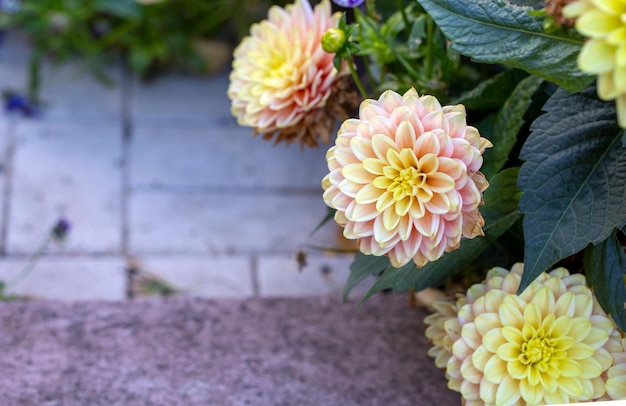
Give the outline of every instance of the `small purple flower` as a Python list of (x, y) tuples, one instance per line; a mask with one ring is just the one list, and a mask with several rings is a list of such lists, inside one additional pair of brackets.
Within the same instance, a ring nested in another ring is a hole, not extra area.
[(365, 0), (333, 0), (334, 3), (342, 7), (349, 8), (353, 8), (358, 6), (365, 2)]
[(4, 97), (4, 107), (6, 112), (11, 113), (15, 112), (17, 113), (21, 113), (22, 116), (29, 117), (33, 117), (38, 114), (38, 110), (36, 106), (25, 96), (12, 92), (7, 92), (3, 95)]
[(60, 242), (64, 242), (70, 230), (71, 226), (69, 222), (65, 218), (60, 218), (52, 230), (52, 236), (55, 241)]

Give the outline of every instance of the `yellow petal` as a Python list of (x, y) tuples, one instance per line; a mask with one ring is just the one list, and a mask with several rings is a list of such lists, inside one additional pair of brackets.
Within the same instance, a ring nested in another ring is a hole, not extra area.
[[(383, 175), (383, 169), (386, 165), (384, 162), (378, 159), (374, 158), (368, 158), (364, 160), (363, 160), (362, 164), (365, 170), (373, 174), (379, 175)], [(386, 188), (387, 186), (383, 187)]]
[(575, 377), (579, 375), (582, 371), (579, 363), (574, 360), (567, 358), (560, 360), (559, 365), (559, 372), (562, 377)]
[[(386, 230), (390, 231), (395, 230), (399, 223), (401, 217), (398, 215), (396, 210), (390, 208), (390, 209), (384, 211), (383, 214), (383, 225)], [(398, 204), (397, 202), (396, 205)]]
[(622, 375), (614, 378), (608, 379), (606, 382), (606, 390), (608, 394), (611, 398), (616, 400), (621, 399), (621, 400), (626, 399), (626, 375)]
[(617, 97), (616, 102), (617, 113), (619, 126), (622, 128), (626, 128), (626, 94), (624, 94)]
[(484, 371), (483, 371), (485, 379), (490, 382), (496, 384), (502, 384), (505, 379), (509, 378), (507, 368), (507, 363), (498, 357), (495, 356), (490, 358), (488, 362), (486, 363)]
[(360, 184), (366, 184), (371, 183), (377, 177), (364, 169), (363, 165), (359, 164), (349, 164), (351, 165), (344, 166), (341, 172), (344, 177), (348, 180), (355, 183)]
[[(526, 326), (530, 326), (536, 329), (540, 327), (542, 319), (540, 310), (535, 304), (531, 302), (525, 307), (524, 312), (524, 318)], [(539, 291), (544, 290), (543, 288)]]
[(497, 355), (505, 361), (510, 363), (514, 363), (518, 358), (520, 354), (520, 346), (515, 344), (507, 343), (500, 346), (497, 351)]
[[(626, 42), (626, 26), (621, 26), (620, 28), (616, 29), (607, 36), (606, 40), (609, 44), (618, 46)], [(618, 65), (620, 65), (622, 58), (618, 56)], [(621, 50), (617, 52), (621, 52)]]
[(389, 209), (391, 205), (395, 204), (395, 199), (393, 198), (393, 194), (387, 191), (384, 191), (376, 203), (376, 210), (380, 213), (381, 213)]
[(574, 397), (578, 397), (582, 396), (583, 388), (579, 380), (580, 379), (561, 376), (557, 380), (558, 387), (564, 392), (568, 395)]
[(620, 15), (626, 12), (626, 4), (621, 0), (591, 0), (592, 3), (601, 10), (609, 14), (616, 15)]
[(543, 389), (541, 385), (530, 385), (526, 379), (522, 379), (520, 382), (520, 392), (521, 396), (527, 404), (532, 405), (536, 405), (540, 402), (543, 397)]
[(398, 148), (391, 138), (385, 135), (379, 134), (375, 134), (372, 138), (372, 148), (376, 156), (382, 161), (387, 162), (387, 152), (389, 149), (393, 149), (398, 153)]
[(621, 22), (619, 16), (613, 15), (609, 15), (599, 10), (590, 10), (578, 18), (576, 22), (576, 29), (582, 34), (591, 38), (601, 38), (611, 33), (615, 29), (621, 27)]
[(499, 346), (504, 344), (507, 342), (501, 334), (499, 329), (491, 329), (485, 334), (483, 334), (483, 344), (487, 350), (495, 354)]
[(356, 195), (355, 198), (356, 203), (361, 204), (372, 203), (377, 201), (382, 193), (381, 189), (378, 188), (371, 184), (367, 184), (362, 187)]
[(584, 44), (578, 57), (578, 65), (582, 71), (595, 74), (610, 72), (615, 67), (615, 47), (602, 40), (596, 39), (591, 39)]
[(507, 303), (503, 303), (499, 309), (499, 315), (503, 325), (506, 329), (507, 326), (514, 327), (516, 331), (523, 326), (524, 321), (524, 317), (522, 313), (515, 307)]
[(567, 357), (574, 360), (581, 360), (590, 357), (595, 353), (594, 349), (590, 346), (586, 344), (582, 343), (575, 343), (571, 348), (567, 349)]
[(511, 377), (507, 376), (500, 384), (497, 390), (496, 395), (496, 405), (513, 405), (520, 399), (521, 395), (519, 389), (519, 384), (514, 380)]

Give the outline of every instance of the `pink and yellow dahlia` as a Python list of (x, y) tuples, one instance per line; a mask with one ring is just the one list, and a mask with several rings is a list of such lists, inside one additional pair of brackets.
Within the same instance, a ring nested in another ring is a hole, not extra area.
[[(502, 268), (495, 268), (489, 271), (483, 283), (474, 285), (457, 302), (457, 313), (453, 316), (447, 303), (446, 312), (426, 319), (434, 345), (432, 354), (440, 359), (447, 358), (446, 369), (449, 388), (462, 393), (467, 405), (518, 405), (559, 404), (624, 397), (622, 370), (624, 362), (614, 362), (624, 347), (620, 340), (620, 335), (611, 319), (602, 310), (581, 274), (570, 274), (564, 267), (540, 275), (519, 297), (516, 293), (524, 266), (516, 263), (510, 271)], [(442, 318), (448, 338), (437, 334)], [(451, 345), (445, 343), (446, 338), (453, 341)]]
[(413, 88), (402, 95), (389, 91), (384, 92), (378, 100), (367, 99), (360, 104), (359, 118), (346, 120), (339, 129), (335, 145), (326, 154), (329, 172), (322, 182), (325, 203), (336, 210), (335, 221), (344, 227), (345, 238), (358, 240), (359, 248), (364, 254), (387, 255), (393, 266), (400, 267), (412, 260), (419, 266), (438, 259), (443, 253), (457, 248), (462, 237), (470, 238), (482, 234), (483, 219), (478, 208), (488, 183), (479, 171), (482, 164), (482, 152), (491, 144), (473, 127), (467, 125), (465, 108), (461, 105), (442, 107), (434, 96), (420, 96)]
[(578, 65), (582, 72), (597, 75), (597, 91), (600, 98), (604, 100), (616, 100), (618, 120), (620, 126), (626, 129), (626, 17), (626, 2), (619, 0), (575, 0), (563, 8), (563, 15), (568, 18), (576, 18), (575, 25), (577, 31), (589, 38), (583, 46), (578, 58)]
[(267, 139), (277, 136), (276, 141), (298, 141), (311, 146), (317, 145), (318, 140), (329, 142), (331, 132), (337, 118), (345, 118), (345, 108), (354, 102), (352, 93), (348, 91), (347, 69), (338, 72), (333, 65), (333, 54), (325, 53), (321, 46), (321, 38), (327, 30), (338, 26), (340, 13), (331, 14), (330, 1), (324, 0), (313, 9), (307, 0), (296, 0), (295, 4), (283, 8), (276, 6), (270, 7), (268, 19), (252, 26), (249, 36), (244, 38), (235, 50), (228, 95), (231, 100), (231, 110), (240, 125), (252, 127)]

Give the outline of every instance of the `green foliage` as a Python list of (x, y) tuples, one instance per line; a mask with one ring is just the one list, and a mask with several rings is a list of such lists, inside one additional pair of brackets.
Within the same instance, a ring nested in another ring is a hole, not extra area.
[(21, 1), (21, 7), (13, 14), (0, 14), (0, 29), (19, 29), (28, 35), (34, 46), (29, 83), (31, 99), (36, 100), (39, 81), (39, 66), (41, 58), (49, 56), (59, 63), (71, 56), (82, 58), (98, 79), (109, 82), (103, 68), (113, 60), (123, 59), (135, 74), (143, 78), (147, 78), (165, 69), (174, 69), (187, 72), (203, 72), (209, 67), (198, 51), (197, 41), (201, 39), (214, 38), (230, 43), (247, 33), (251, 23), (263, 17), (272, 2), (268, 0), (189, 0), (163, 1), (144, 5), (134, 0), (88, 0), (80, 1), (58, 0)]
[(483, 0), (469, 1), (447, 0), (417, 0), (432, 17), (452, 44), (453, 48), (464, 55), (471, 56), (476, 62), (499, 63), (522, 69), (559, 85), (570, 91), (581, 91), (593, 80), (577, 68), (576, 59), (583, 42), (576, 34), (561, 32), (546, 33), (543, 28), (543, 19), (529, 14), (532, 8), (514, 5), (504, 0)]
[(615, 231), (611, 236), (604, 241), (596, 245), (589, 245), (585, 251), (584, 261), (587, 279), (593, 287), (599, 303), (607, 314), (611, 314), (614, 320), (622, 331), (626, 331), (626, 310), (624, 306), (626, 302), (626, 287), (624, 278), (626, 275), (626, 254), (617, 237)]
[(543, 81), (541, 78), (530, 76), (521, 81), (514, 89), (497, 114), (489, 127), (488, 131), (482, 131), (482, 135), (492, 141), (493, 147), (484, 152), (484, 163), (481, 170), (489, 180), (492, 176), (500, 171), (508, 160), (511, 152), (516, 143), (518, 134), (524, 123), (524, 117), (531, 103), (533, 96)]
[(606, 239), (615, 228), (626, 225), (626, 206), (623, 201), (626, 196), (626, 147), (621, 143), (622, 131), (617, 124), (613, 105), (596, 99), (594, 87), (584, 92), (570, 95), (560, 88), (544, 106), (546, 113), (534, 122), (531, 128), (532, 132), (521, 151), (521, 158), (526, 161), (520, 170), (519, 185), (523, 192), (519, 208), (524, 214), (524, 233), (526, 242), (525, 269), (519, 291), (523, 290), (540, 274), (561, 259), (576, 253), (585, 248), (589, 243), (596, 244)]
[(479, 82), (481, 75), (469, 64), (463, 64), (457, 53), (449, 49), (447, 41), (432, 19), (415, 1), (394, 11), (388, 2), (378, 2), (375, 9), (373, 2), (368, 2), (367, 12), (363, 12), (359, 8), (354, 9), (355, 24), (351, 43), (359, 45), (352, 54), (360, 56), (363, 62), (364, 72), (371, 90), (375, 93), (390, 89), (402, 93), (412, 87), (422, 94), (432, 94), (444, 100), (455, 94), (472, 87)]
[(354, 262), (350, 265), (350, 274), (344, 288), (343, 296), (343, 300), (346, 301), (351, 290), (358, 284), (369, 277), (378, 274), (382, 272), (390, 266), (388, 258), (384, 256), (378, 256), (366, 255), (360, 252), (357, 252)]

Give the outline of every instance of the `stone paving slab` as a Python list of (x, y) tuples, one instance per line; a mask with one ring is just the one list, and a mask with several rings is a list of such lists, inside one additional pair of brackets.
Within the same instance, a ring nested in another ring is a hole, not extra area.
[(136, 258), (134, 262), (140, 269), (150, 275), (155, 275), (177, 290), (179, 294), (197, 297), (217, 298), (222, 297), (245, 297), (254, 295), (253, 270), (251, 266), (251, 259), (247, 256), (210, 256), (202, 255), (186, 256), (176, 255), (168, 256), (160, 255), (158, 256), (147, 256)]
[[(349, 275), (349, 268), (354, 258), (354, 254), (336, 254), (328, 255), (308, 252), (306, 259), (306, 266), (300, 269), (297, 259), (293, 256), (275, 255), (258, 257), (258, 274), (259, 292), (262, 297), (275, 296), (331, 295), (335, 297), (341, 297), (344, 287)], [(366, 292), (372, 284), (365, 281), (353, 290), (352, 294), (360, 296)]]
[(294, 253), (305, 244), (330, 245), (336, 238), (337, 232), (334, 224), (329, 224), (309, 238), (309, 235), (326, 215), (327, 210), (320, 196), (307, 194), (245, 193), (235, 193), (231, 191), (220, 193), (180, 193), (152, 191), (131, 193), (129, 207), (129, 238), (130, 250), (136, 255), (163, 253), (199, 253), (222, 254), (257, 253)]
[(121, 140), (115, 128), (110, 127), (48, 124), (44, 122), (19, 123), (16, 137), (17, 143), (14, 154), (11, 203), (7, 250), (9, 254), (17, 253), (26, 254), (34, 252), (60, 217), (66, 218), (72, 226), (68, 239), (63, 247), (50, 246), (51, 252), (77, 253), (119, 253), (121, 248)]
[(328, 171), (325, 158), (326, 148), (300, 150), (298, 145), (285, 146), (281, 145), (275, 146), (259, 137), (254, 137), (250, 129), (237, 126), (234, 117), (224, 122), (215, 117), (214, 122), (199, 126), (178, 126), (150, 124), (139, 124), (134, 126), (131, 153), (131, 184), (165, 187), (216, 187), (234, 189), (246, 188), (256, 190), (264, 188), (281, 188), (289, 190), (298, 190), (319, 191), (320, 201), (322, 196), (321, 180)]
[(111, 303), (14, 302), (0, 304), (0, 355), (0, 405), (191, 405), (272, 405), (340, 405), (344, 406), (369, 405), (460, 405), (460, 396), (447, 389), (443, 372), (436, 369), (427, 352), (422, 309), (408, 309), (405, 295), (378, 295), (361, 306), (327, 298), (215, 300), (181, 298), (164, 300)]
[(134, 123), (164, 124), (169, 125), (175, 124), (181, 126), (213, 123), (216, 118), (226, 121), (231, 121), (230, 104), (225, 94), (228, 86), (228, 71), (209, 78), (202, 76), (193, 76), (174, 74), (164, 75), (153, 81), (145, 82), (134, 79), (132, 86), (130, 104), (131, 117)]
[[(120, 257), (103, 257), (97, 258), (82, 256), (78, 257), (72, 256), (45, 256), (39, 259), (30, 273), (13, 288), (9, 289), (7, 293), (30, 297), (34, 299), (61, 300), (69, 301), (78, 300), (124, 300), (126, 296), (126, 261)], [(9, 281), (21, 272), (27, 264), (27, 259), (5, 258), (0, 259), (0, 280)]]

